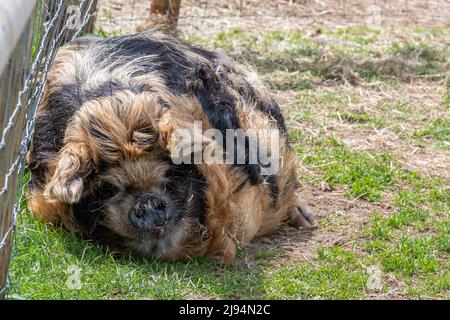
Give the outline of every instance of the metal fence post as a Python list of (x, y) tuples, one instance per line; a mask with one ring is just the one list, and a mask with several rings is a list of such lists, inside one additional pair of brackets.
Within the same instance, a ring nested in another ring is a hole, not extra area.
[(166, 16), (167, 18), (166, 24), (168, 25), (169, 29), (174, 30), (176, 29), (180, 10), (181, 0), (153, 0), (151, 6), (150, 11), (150, 15), (155, 15), (157, 14), (162, 16)]

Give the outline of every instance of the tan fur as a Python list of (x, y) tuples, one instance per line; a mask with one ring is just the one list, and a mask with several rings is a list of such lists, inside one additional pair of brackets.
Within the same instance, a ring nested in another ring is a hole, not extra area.
[[(67, 203), (73, 203), (80, 199), (83, 190), (82, 179), (73, 177), (81, 171), (88, 172), (91, 165), (97, 164), (100, 159), (114, 162), (120, 159), (135, 160), (144, 159), (157, 163), (157, 155), (145, 153), (146, 141), (155, 142), (155, 135), (159, 136), (158, 145), (169, 150), (172, 146), (170, 138), (174, 130), (184, 128), (190, 129), (195, 120), (202, 121), (204, 131), (210, 128), (198, 102), (184, 97), (174, 97), (165, 92), (165, 98), (170, 103), (179, 106), (166, 111), (153, 107), (156, 103), (154, 96), (147, 94), (136, 95), (123, 93), (97, 101), (90, 101), (81, 107), (66, 131), (65, 146), (58, 155), (54, 172), (44, 193), (46, 197), (38, 200), (30, 199), (30, 209), (36, 214), (49, 221), (55, 222), (68, 215), (65, 225), (70, 225), (71, 218), (59, 199)], [(246, 244), (255, 237), (272, 232), (287, 218), (288, 209), (294, 205), (296, 197), (292, 177), (295, 173), (295, 155), (281, 143), (282, 166), (278, 175), (279, 188), (284, 191), (273, 208), (267, 198), (267, 185), (251, 186), (247, 184), (239, 193), (233, 193), (246, 177), (240, 171), (227, 165), (199, 165), (199, 170), (206, 178), (209, 187), (206, 193), (208, 216), (207, 236), (201, 241), (195, 241), (191, 247), (188, 242), (183, 248), (167, 255), (167, 260), (179, 260), (205, 253), (222, 261), (229, 262), (234, 259), (237, 246)], [(140, 167), (138, 160), (129, 171), (117, 173), (110, 172), (102, 178), (118, 186), (131, 183), (136, 185), (143, 184), (150, 188), (158, 175), (146, 178), (145, 166)], [(244, 129), (255, 129), (276, 127), (267, 117), (250, 106), (240, 105), (238, 109), (241, 124)], [(113, 211), (108, 222), (119, 227), (114, 230), (120, 234), (128, 235), (132, 227), (124, 221), (122, 210), (133, 205), (125, 202)], [(138, 131), (148, 124), (159, 131), (151, 134)], [(92, 127), (109, 138), (103, 140), (92, 136), (91, 131)], [(162, 167), (160, 177), (165, 172)]]
[(63, 224), (69, 230), (75, 229), (67, 206), (63, 202), (57, 199), (45, 196), (40, 192), (38, 190), (34, 190), (31, 194), (28, 195), (28, 209), (34, 214), (43, 220), (55, 225)]

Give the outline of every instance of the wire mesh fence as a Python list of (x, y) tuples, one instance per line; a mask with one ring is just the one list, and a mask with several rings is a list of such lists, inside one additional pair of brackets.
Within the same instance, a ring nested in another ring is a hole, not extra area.
[[(26, 7), (32, 5), (32, 13), (28, 17), (25, 26), (14, 23), (10, 23), (13, 32), (20, 33), (19, 39), (12, 47), (11, 53), (0, 77), (0, 122), (1, 126), (0, 155), (0, 298), (8, 288), (8, 280), (7, 276), (14, 229), (16, 225), (22, 202), (25, 198), (26, 182), (24, 182), (25, 166), (25, 159), (33, 131), (36, 110), (42, 96), (48, 70), (58, 48), (67, 41), (81, 34), (89, 26), (95, 7), (95, 1), (91, 0), (71, 1), (57, 0), (44, 0), (40, 1), (22, 1)], [(10, 21), (17, 21), (16, 14), (21, 16), (26, 13), (19, 10), (13, 10), (9, 17)], [(10, 1), (11, 6), (18, 4)]]

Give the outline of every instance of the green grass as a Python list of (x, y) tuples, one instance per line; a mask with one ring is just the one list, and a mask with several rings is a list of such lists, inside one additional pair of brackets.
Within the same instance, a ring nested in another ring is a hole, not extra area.
[(376, 117), (374, 117), (366, 112), (362, 111), (355, 111), (351, 112), (349, 111), (346, 111), (342, 112), (334, 112), (330, 114), (333, 117), (350, 123), (359, 124), (366, 124), (373, 125), (376, 127), (382, 127), (386, 125), (386, 120), (382, 118)]
[(387, 154), (372, 154), (368, 152), (359, 152), (350, 150), (338, 140), (333, 137), (321, 137), (315, 139), (317, 143), (313, 146), (305, 145), (297, 145), (293, 148), (302, 158), (303, 163), (311, 167), (319, 169), (321, 173), (321, 179), (326, 182), (332, 187), (337, 184), (342, 185), (346, 185), (349, 187), (346, 194), (371, 201), (381, 200), (383, 192), (393, 187), (396, 181), (395, 170), (392, 165), (392, 157)]
[(445, 94), (444, 98), (444, 102), (443, 103), (446, 108), (450, 109), (450, 90)]
[(442, 72), (442, 66), (445, 62), (449, 53), (446, 47), (441, 48), (436, 46), (431, 46), (426, 43), (413, 43), (407, 42), (402, 44), (394, 43), (390, 51), (395, 55), (401, 56), (406, 59), (418, 59), (422, 64), (416, 71), (418, 75), (429, 75), (437, 73)]
[(381, 243), (374, 241), (369, 247), (369, 251), (378, 256), (385, 272), (394, 272), (402, 276), (410, 276), (414, 274), (422, 274), (433, 273), (439, 270), (440, 265), (434, 252), (433, 239), (429, 238), (419, 239), (412, 239), (408, 237), (404, 237), (392, 245), (388, 245), (382, 242)]
[(394, 213), (389, 215), (375, 214), (365, 232), (366, 236), (370, 239), (365, 245), (370, 256), (377, 259), (386, 273), (392, 273), (406, 285), (408, 294), (415, 297), (423, 295), (438, 294), (442, 297), (450, 298), (450, 278), (448, 277), (450, 252), (450, 188), (440, 179), (424, 179), (415, 174), (410, 174), (406, 177), (412, 185), (396, 192), (394, 202), (396, 208)]
[(437, 119), (432, 120), (430, 124), (428, 124), (425, 128), (415, 131), (414, 134), (416, 137), (421, 138), (431, 139), (434, 141), (434, 145), (438, 147), (443, 146), (446, 142), (446, 146), (450, 146), (450, 119), (437, 118)]
[[(357, 256), (340, 248), (318, 248), (316, 262), (290, 263), (278, 268), (274, 262), (279, 261), (277, 252), (258, 250), (255, 255), (255, 262), (244, 264), (245, 259), (240, 259), (233, 265), (227, 266), (202, 258), (192, 260), (186, 263), (173, 263), (153, 261), (138, 261), (132, 258), (119, 258), (103, 252), (97, 246), (59, 229), (51, 228), (24, 213), (19, 234), (16, 238), (14, 259), (12, 261), (10, 278), (12, 288), (8, 297), (16, 299), (173, 299), (206, 297), (211, 298), (256, 298), (271, 299), (326, 298), (338, 299), (347, 298), (363, 298), (366, 288), (366, 275), (364, 269), (359, 265)], [(73, 270), (79, 270), (80, 288), (68, 287), (67, 283), (77, 272)]]
[(449, 110), (450, 110), (450, 77), (447, 81), (446, 90), (444, 96), (443, 102), (443, 106)]
[(271, 78), (268, 82), (269, 89), (278, 90), (285, 90), (306, 91), (312, 89), (316, 86), (314, 82), (306, 75), (299, 73), (292, 73), (281, 70), (276, 70), (270, 74)]
[(284, 299), (288, 298), (301, 299), (355, 299), (362, 298), (366, 292), (367, 288), (367, 274), (365, 269), (362, 265), (359, 257), (355, 254), (337, 247), (332, 247), (328, 248), (319, 248), (317, 255), (317, 267), (312, 267), (307, 264), (296, 266), (295, 264), (275, 270), (266, 281), (266, 286), (271, 289), (267, 293), (267, 297), (273, 299)]
[[(196, 297), (204, 295), (222, 298), (233, 296), (256, 296), (261, 289), (261, 276), (259, 268), (244, 268), (237, 266), (224, 266), (214, 262), (201, 259), (195, 259), (187, 263), (163, 263), (155, 261), (138, 261), (132, 258), (119, 258), (103, 252), (96, 246), (60, 229), (51, 228), (24, 213), (24, 220), (21, 224), (21, 231), (16, 239), (15, 252), (16, 258), (12, 261), (11, 276), (13, 290), (11, 294), (13, 298), (29, 298), (38, 299), (61, 298), (103, 299), (108, 298), (129, 298), (133, 299), (148, 298), (166, 299)], [(80, 270), (81, 289), (69, 289), (66, 283), (74, 272), (69, 270), (74, 266)]]
[(326, 90), (326, 91), (318, 93), (313, 92), (309, 91), (300, 92), (297, 97), (297, 104), (301, 106), (313, 105), (320, 106), (331, 106), (342, 103), (348, 100), (353, 102), (357, 102), (357, 98), (344, 96), (343, 94), (335, 90)]
[(96, 27), (94, 30), (93, 34), (99, 37), (106, 38), (114, 37), (118, 36), (123, 35), (123, 31), (120, 29), (114, 29), (110, 31), (106, 31), (104, 28), (100, 27)]
[[(97, 246), (59, 229), (52, 228), (36, 220), (28, 214), (24, 213), (19, 234), (16, 238), (14, 258), (11, 267), (11, 287), (10, 298), (19, 299), (157, 299), (197, 298), (202, 297), (231, 298), (310, 298), (322, 295), (323, 298), (355, 298), (362, 297), (364, 292), (364, 274), (361, 269), (357, 275), (345, 273), (354, 267), (357, 257), (338, 248), (332, 249), (319, 249), (318, 254), (318, 265), (310, 263), (296, 263), (280, 268), (275, 267), (273, 262), (277, 259), (277, 253), (260, 249), (255, 255), (256, 262), (248, 265), (240, 261), (233, 265), (227, 266), (202, 258), (192, 260), (187, 263), (173, 263), (153, 261), (138, 261), (132, 258), (119, 258), (103, 252)], [(67, 283), (77, 272), (73, 270), (79, 270), (80, 288), (68, 287)], [(326, 293), (320, 291), (340, 282), (346, 282)], [(298, 281), (303, 282), (305, 287), (297, 286)], [(356, 284), (344, 290), (352, 281)]]

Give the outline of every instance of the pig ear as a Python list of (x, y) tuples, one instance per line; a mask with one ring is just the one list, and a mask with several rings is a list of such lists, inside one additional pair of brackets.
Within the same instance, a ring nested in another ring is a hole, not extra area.
[(85, 145), (77, 143), (78, 144), (68, 144), (62, 149), (59, 155), (54, 173), (50, 181), (46, 186), (44, 194), (60, 200), (65, 203), (72, 204), (78, 203), (82, 197), (84, 187), (86, 180), (93, 171), (93, 163), (89, 156), (89, 151)]

